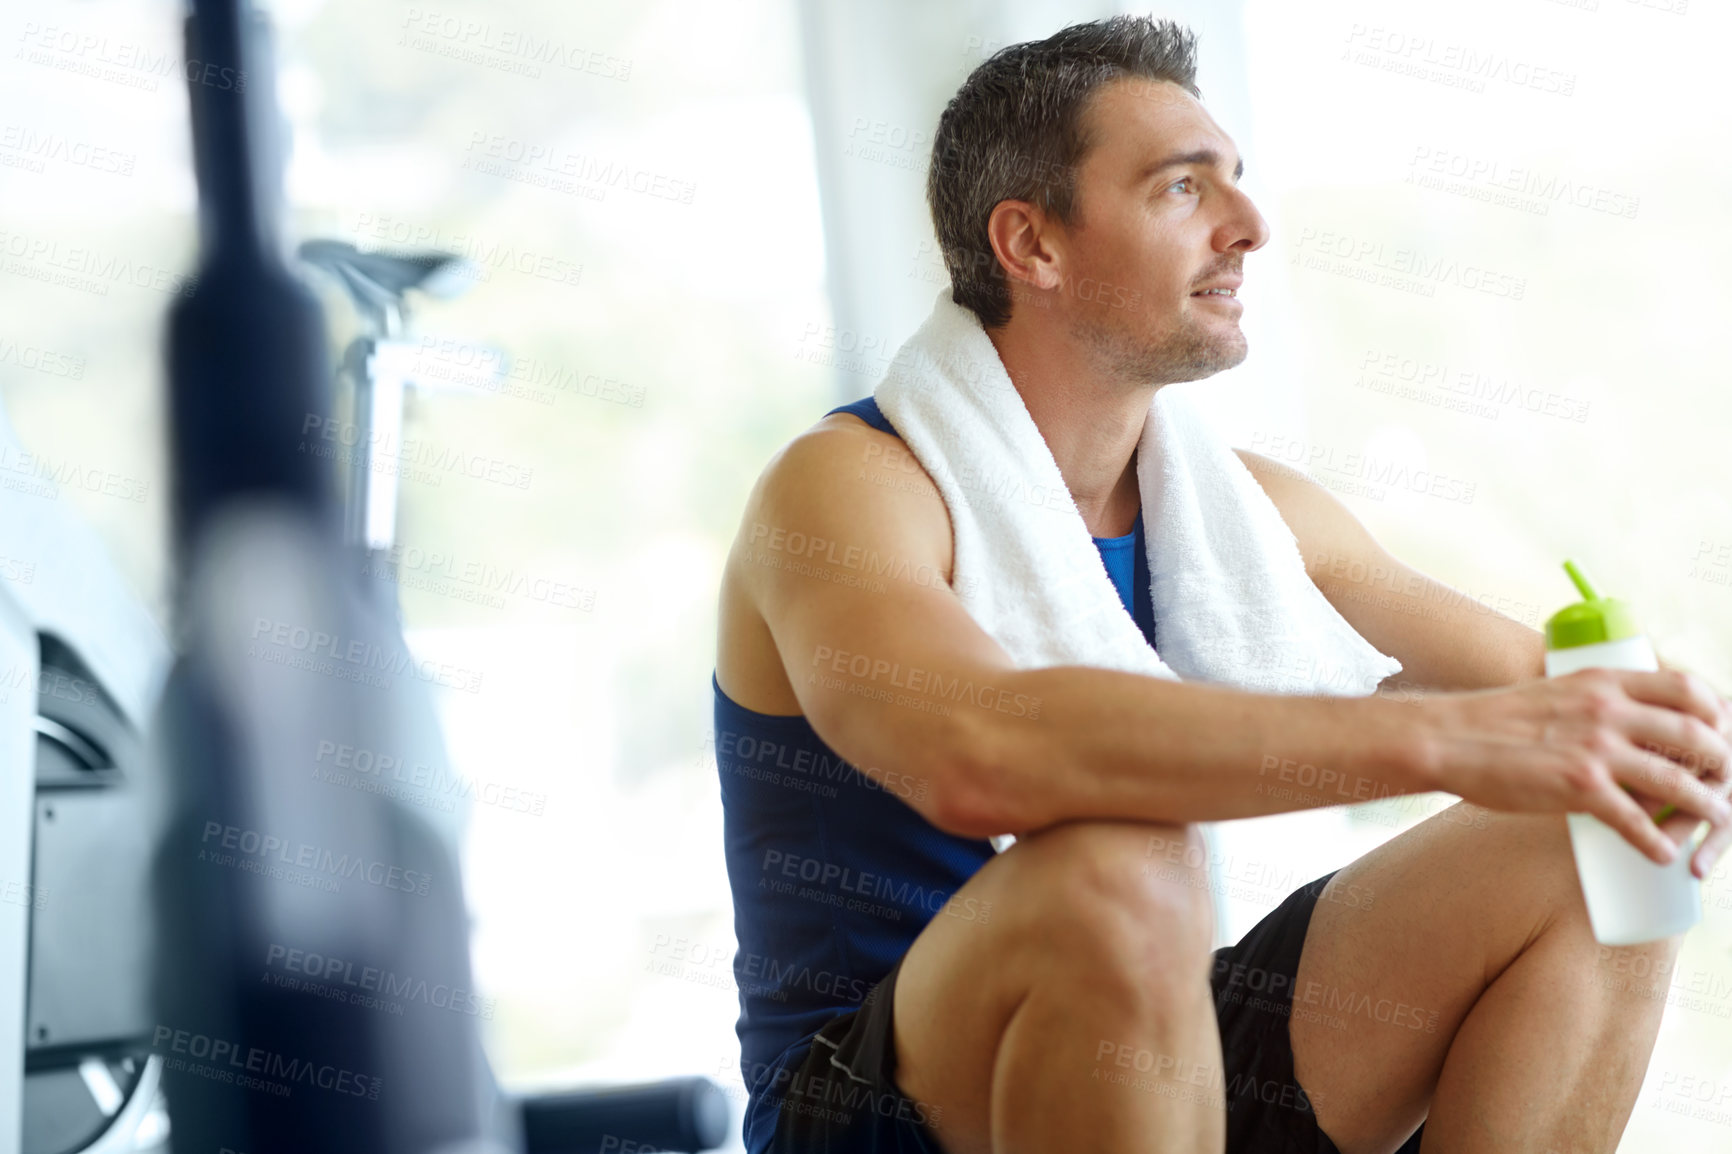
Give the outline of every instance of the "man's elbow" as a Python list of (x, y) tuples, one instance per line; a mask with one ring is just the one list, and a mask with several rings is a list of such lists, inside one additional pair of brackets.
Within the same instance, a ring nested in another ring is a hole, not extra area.
[(972, 728), (956, 733), (954, 739), (931, 753), (927, 761), (928, 796), (921, 815), (943, 832), (966, 838), (987, 838), (1005, 833), (1017, 833), (1029, 826), (1017, 810), (1008, 767), (993, 751), (984, 734)]

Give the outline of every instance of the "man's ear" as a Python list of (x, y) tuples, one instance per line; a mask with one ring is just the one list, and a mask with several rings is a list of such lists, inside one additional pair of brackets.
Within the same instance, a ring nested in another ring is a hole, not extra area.
[(1047, 290), (1058, 288), (1062, 280), (1059, 267), (1061, 255), (1053, 243), (1054, 235), (1051, 219), (1038, 207), (1026, 201), (1006, 200), (996, 204), (989, 218), (987, 231), (993, 254), (1009, 280), (1026, 284), (1033, 288)]

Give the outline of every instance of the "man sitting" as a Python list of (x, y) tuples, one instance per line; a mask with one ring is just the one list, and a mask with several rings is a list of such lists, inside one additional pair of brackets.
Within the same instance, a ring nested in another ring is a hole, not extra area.
[[(1608, 963), (1590, 933), (1563, 814), (1594, 813), (1657, 862), (1710, 821), (1691, 868), (1703, 877), (1732, 835), (1724, 781), (1732, 712), (1704, 681), (1687, 673), (1589, 671), (1545, 680), (1541, 634), (1449, 592), (1389, 555), (1329, 491), (1271, 460), (1237, 452), (1294, 535), (1310, 576), (1338, 613), (1423, 692), (1348, 697), (1260, 693), (1079, 665), (1019, 669), (961, 604), (946, 501), (871, 398), (834, 410), (776, 454), (753, 489), (723, 578), (715, 681), (717, 746), (736, 919), (749, 1151), (1290, 1151), (1389, 1154), (1424, 1124), (1426, 1151), (1613, 1151), (1628, 1120), (1657, 1034), (1664, 1002), (1597, 979)], [(1194, 38), (1172, 24), (1122, 16), (1002, 50), (970, 75), (936, 131), (927, 195), (958, 303), (976, 314), (1053, 457), (1130, 615), (1157, 652), (1134, 456), (1156, 389), (1229, 369), (1247, 355), (1235, 292), (1269, 229), (1242, 190), (1237, 149), (1197, 99)], [(1341, 795), (1268, 788), (1268, 761), (1327, 768), (1375, 796), (1444, 790), (1465, 800), (1288, 897), (1241, 941), (1212, 955), (1211, 886), (1196, 824), (1330, 804)], [(836, 655), (859, 655), (994, 688), (993, 700), (921, 708), (921, 695), (867, 692)], [(1377, 566), (1404, 592), (1367, 600), (1335, 575)], [(1676, 937), (1616, 951), (1656, 968), (1676, 955)], [(892, 561), (879, 581), (857, 580), (848, 551)], [(1663, 826), (1649, 816), (1667, 803), (1681, 812)], [(1667, 747), (1701, 776), (1643, 747)]]

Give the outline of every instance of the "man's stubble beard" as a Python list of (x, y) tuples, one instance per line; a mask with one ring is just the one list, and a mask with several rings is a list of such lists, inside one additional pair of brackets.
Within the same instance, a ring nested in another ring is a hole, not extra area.
[(1211, 331), (1193, 318), (1184, 317), (1173, 331), (1151, 335), (1138, 332), (1125, 323), (1113, 324), (1113, 318), (1091, 312), (1075, 319), (1070, 332), (1085, 346), (1103, 373), (1126, 384), (1136, 385), (1173, 383), (1202, 379), (1242, 363), (1249, 349), (1245, 338), (1236, 326), (1230, 336)]

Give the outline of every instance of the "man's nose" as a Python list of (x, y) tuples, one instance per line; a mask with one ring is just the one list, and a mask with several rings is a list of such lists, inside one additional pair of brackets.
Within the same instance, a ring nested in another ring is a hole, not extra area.
[(1243, 253), (1253, 252), (1263, 247), (1269, 239), (1270, 231), (1266, 221), (1246, 193), (1234, 187), (1229, 193), (1231, 209), (1218, 234), (1218, 247), (1223, 251), (1237, 250)]

